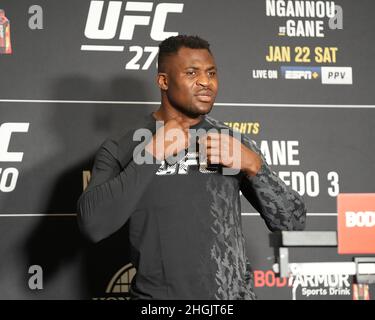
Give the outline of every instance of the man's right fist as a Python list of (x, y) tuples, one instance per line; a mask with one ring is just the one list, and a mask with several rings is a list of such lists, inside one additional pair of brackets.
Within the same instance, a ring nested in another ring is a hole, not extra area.
[(190, 143), (189, 124), (180, 117), (176, 117), (169, 120), (161, 127), (157, 130), (152, 139), (145, 148), (145, 150), (153, 155), (157, 159), (161, 161), (172, 156), (176, 156), (182, 151), (188, 148)]

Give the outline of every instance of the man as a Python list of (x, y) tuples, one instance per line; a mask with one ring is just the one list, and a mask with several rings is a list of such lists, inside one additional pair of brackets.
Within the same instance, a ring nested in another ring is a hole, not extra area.
[[(299, 230), (304, 228), (306, 211), (303, 201), (299, 194), (286, 185), (272, 172), (254, 142), (247, 137), (237, 139), (232, 131), (228, 134), (220, 133), (228, 128), (221, 123), (207, 116), (213, 106), (218, 87), (216, 65), (208, 43), (199, 37), (179, 36), (165, 39), (159, 47), (157, 83), (161, 91), (161, 106), (140, 125), (104, 142), (96, 156), (90, 184), (78, 201), (79, 221), (82, 230), (94, 241), (99, 241), (107, 237), (129, 222), (129, 234), (132, 251), (131, 258), (137, 272), (131, 286), (131, 296), (136, 299), (254, 299), (251, 271), (245, 255), (245, 244), (241, 223), (240, 191), (259, 212), (270, 230)], [(134, 139), (137, 128), (147, 128), (153, 132), (145, 143), (143, 152), (152, 158), (152, 163), (139, 164), (137, 149), (139, 143)], [(191, 134), (193, 129), (209, 132), (198, 139), (198, 149), (205, 152), (207, 163), (200, 163), (196, 153), (188, 151), (191, 146), (196, 146)], [(169, 138), (173, 132), (180, 133), (178, 141)], [(231, 168), (235, 174), (223, 174), (225, 168)], [(156, 130), (156, 124), (163, 120), (164, 125)]]

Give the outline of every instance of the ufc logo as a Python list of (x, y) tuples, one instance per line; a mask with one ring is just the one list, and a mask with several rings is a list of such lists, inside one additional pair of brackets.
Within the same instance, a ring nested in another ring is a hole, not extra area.
[(8, 150), (12, 134), (15, 132), (28, 132), (29, 127), (29, 123), (3, 123), (0, 127), (0, 162), (21, 162), (23, 157), (23, 152), (8, 152)]
[(365, 211), (363, 212), (347, 212), (345, 213), (346, 219), (346, 227), (350, 228), (351, 227), (371, 227), (375, 226), (375, 212), (369, 211)]
[[(10, 152), (8, 151), (13, 132), (28, 132), (29, 127), (29, 123), (3, 123), (0, 127), (0, 162), (21, 162), (23, 158), (23, 152)], [(5, 193), (14, 191), (16, 187), (17, 182), (19, 175), (18, 169), (13, 167), (5, 168), (0, 167), (0, 191)]]
[[(153, 9), (154, 2), (143, 2), (127, 1), (125, 7), (125, 12), (130, 14), (125, 14), (122, 19), (119, 40), (132, 40), (134, 33), (135, 26), (146, 26), (150, 25), (151, 15), (153, 18), (150, 35), (153, 40), (157, 41), (161, 41), (169, 37), (178, 35), (178, 32), (168, 32), (164, 30), (168, 13), (182, 13), (184, 5), (183, 3), (161, 3), (156, 5), (153, 15), (151, 13)], [(85, 29), (85, 36), (89, 39), (102, 39), (104, 40), (113, 39), (116, 35), (119, 23), (123, 1), (109, 1), (106, 15), (104, 21), (104, 26), (100, 30), (100, 21), (102, 20), (104, 1), (91, 1)]]
[(196, 152), (188, 152), (185, 157), (181, 159), (177, 164), (170, 165), (164, 160), (162, 161), (159, 169), (156, 173), (156, 175), (166, 176), (175, 174), (184, 175), (188, 174), (190, 166), (199, 166), (199, 172), (207, 174), (216, 172), (219, 170), (208, 170), (206, 164), (199, 164), (199, 154)]

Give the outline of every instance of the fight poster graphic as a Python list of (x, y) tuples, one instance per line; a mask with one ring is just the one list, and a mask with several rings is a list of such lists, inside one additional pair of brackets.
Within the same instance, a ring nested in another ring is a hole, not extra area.
[(267, 34), (267, 43), (259, 54), (263, 55), (263, 68), (253, 68), (252, 73), (253, 79), (286, 80), (293, 80), (318, 82), (323, 85), (353, 85), (353, 71), (349, 59), (345, 59), (346, 54), (345, 49), (338, 44), (337, 37), (340, 33), (345, 33), (344, 22), (345, 7), (333, 1), (315, 1), (303, 0), (299, 1), (283, 0), (264, 0), (264, 20), (273, 26)]

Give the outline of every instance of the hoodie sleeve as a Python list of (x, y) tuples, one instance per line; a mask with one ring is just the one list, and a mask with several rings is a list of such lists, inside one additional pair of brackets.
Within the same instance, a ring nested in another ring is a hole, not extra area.
[(263, 162), (260, 170), (256, 175), (251, 177), (243, 175), (240, 188), (243, 194), (246, 198), (259, 213), (264, 220), (267, 226), (271, 231), (292, 230), (303, 230), (305, 226), (306, 216), (306, 209), (303, 198), (294, 190), (283, 182), (270, 168), (260, 150), (250, 138), (244, 136), (242, 141), (247, 147), (260, 155)]
[(92, 241), (97, 242), (109, 236), (123, 226), (136, 208), (138, 202), (147, 187), (151, 181), (157, 170), (158, 166), (154, 161), (153, 164), (144, 164), (140, 165), (135, 163), (131, 156), (129, 157), (130, 161), (125, 160), (124, 155), (132, 153), (133, 151), (129, 144), (119, 142), (115, 140), (108, 139), (102, 145), (96, 155), (93, 168), (90, 182), (87, 188), (80, 197), (78, 201), (78, 221), (80, 228)]

